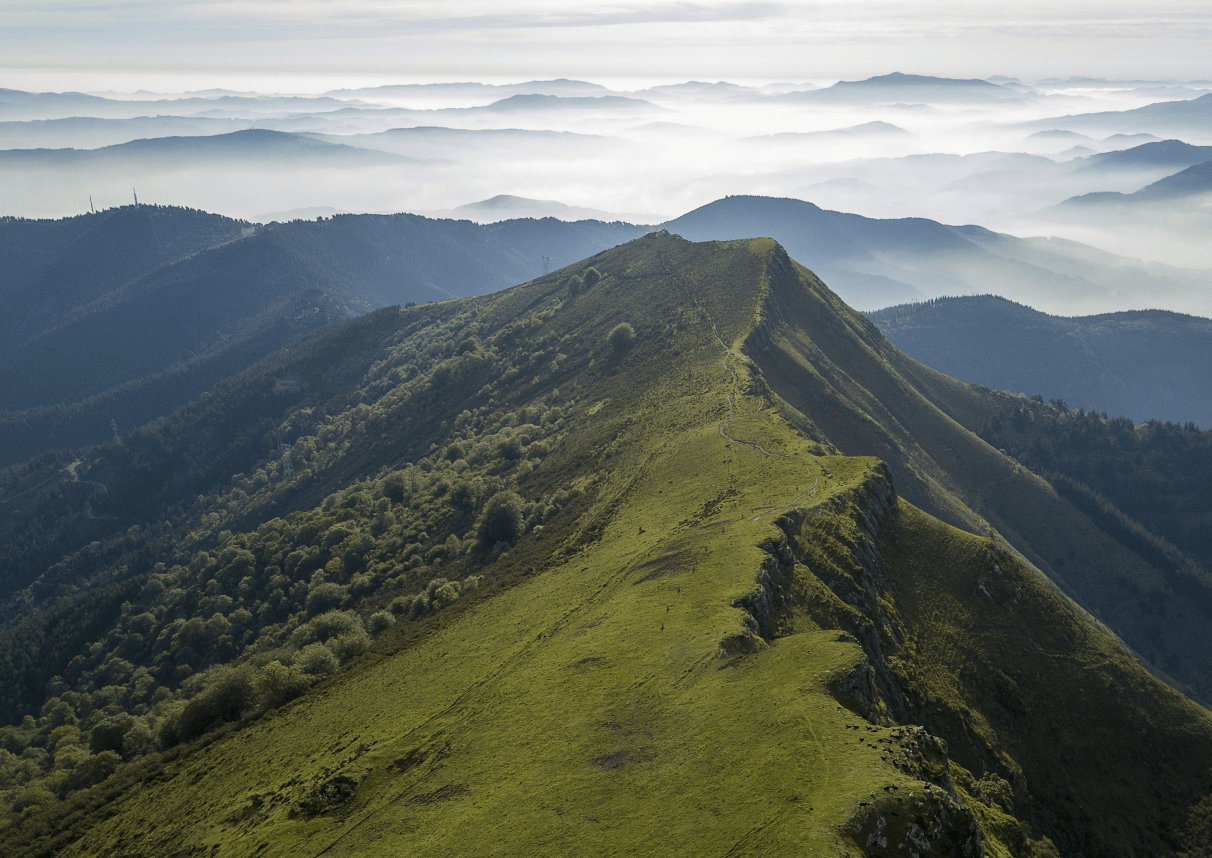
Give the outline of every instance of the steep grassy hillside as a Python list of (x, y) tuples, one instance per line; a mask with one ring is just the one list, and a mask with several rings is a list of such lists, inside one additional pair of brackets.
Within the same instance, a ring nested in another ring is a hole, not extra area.
[(1141, 423), (1149, 419), (1212, 426), (1212, 382), (1206, 368), (1212, 364), (1212, 320), (1161, 311), (1139, 311), (1080, 317), (1051, 316), (993, 295), (948, 298), (887, 308), (867, 314), (896, 347), (923, 363), (957, 379), (998, 389), (1063, 400), (1072, 406), (1127, 417)]
[[(1198, 855), (1212, 793), (1212, 716), (1151, 675), (1025, 558), (1052, 538), (1088, 540), (1105, 572), (1141, 563), (1033, 477), (963, 428), (1003, 400), (916, 365), (770, 240), (694, 244), (659, 232), (495, 296), (377, 314), (382, 351), (360, 380), (322, 402), (283, 404), (279, 425), (255, 430), (260, 443), (282, 436), (290, 446), (254, 463), (165, 524), (169, 538), (154, 543), (128, 530), (125, 545), (155, 554), (145, 574), (102, 557), (91, 580), (53, 569), (8, 616), (43, 610), (44, 625), (94, 587), (127, 580), (130, 594), (109, 596), (113, 620), (49, 684), (41, 709), (0, 733), (10, 813), (2, 833), (15, 855), (711, 854)], [(119, 467), (119, 449), (92, 451), (88, 475)]]

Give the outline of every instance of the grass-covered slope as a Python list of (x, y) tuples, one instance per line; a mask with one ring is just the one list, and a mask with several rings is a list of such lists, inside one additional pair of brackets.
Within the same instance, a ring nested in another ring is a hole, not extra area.
[[(974, 483), (937, 459), (949, 448), (989, 467), (1003, 459), (932, 403), (975, 417), (986, 396), (911, 364), (771, 240), (695, 244), (657, 233), (588, 260), (593, 275), (567, 286), (567, 270), (486, 298), (400, 312), (398, 332), (343, 406), (315, 423), (287, 413), (280, 432), (302, 432), (294, 475), (271, 456), (173, 525), (178, 543), (97, 646), (21, 734), (50, 759), (41, 794), (10, 792), (23, 806), (2, 834), (21, 854), (420, 855), (426, 854), (1041, 855), (1195, 854), (1212, 780), (1212, 718), (1154, 678), (966, 505)], [(49, 795), (87, 762), (72, 750), (72, 728), (108, 735), (84, 706), (135, 700), (99, 686), (117, 668), (106, 647), (138, 663), (142, 636), (186, 618), (182, 610), (237, 617), (254, 633), (229, 640), (237, 667), (197, 672), (176, 646), (148, 659), (132, 716), (157, 740), (90, 787)], [(357, 615), (389, 605), (398, 620), (326, 681), (308, 669), (309, 647), (349, 648), (347, 637), (301, 647), (323, 617), (316, 606), (335, 584)], [(244, 669), (253, 692), (218, 710), (216, 676)], [(946, 524), (896, 495), (895, 485), (977, 535)], [(274, 697), (274, 677), (311, 675), (294, 694)], [(495, 498), (516, 492), (519, 514), (503, 527)], [(472, 574), (478, 579), (445, 603), (445, 583)], [(884, 447), (884, 457), (837, 454), (862, 445)], [(214, 733), (199, 712), (235, 723)]]
[[(1207, 617), (1203, 606), (1212, 589), (1200, 580), (1172, 574), (1173, 568), (1141, 554), (1056, 493), (1052, 486), (973, 434), (1001, 411), (1017, 409), (1025, 399), (960, 383), (927, 368), (898, 351), (865, 317), (847, 308), (822, 285), (809, 292), (810, 299), (793, 302), (779, 295), (799, 293), (801, 280), (813, 276), (789, 262), (772, 301), (774, 323), (760, 333), (754, 355), (773, 391), (847, 455), (877, 455), (892, 466), (901, 495), (930, 513), (974, 533), (991, 535), (996, 532), (1082, 605), (1106, 623), (1159, 672), (1206, 701), (1212, 693), (1212, 648), (1205, 633)], [(1153, 606), (1142, 612), (1141, 598)]]

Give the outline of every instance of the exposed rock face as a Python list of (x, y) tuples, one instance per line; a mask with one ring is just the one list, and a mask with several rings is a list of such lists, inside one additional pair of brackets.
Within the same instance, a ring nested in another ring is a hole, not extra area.
[[(776, 639), (780, 616), (804, 607), (796, 601), (804, 596), (796, 580), (812, 575), (832, 592), (837, 608), (820, 617), (822, 625), (843, 629), (837, 639), (861, 645), (864, 655), (862, 662), (832, 684), (838, 700), (873, 724), (891, 728), (912, 721), (912, 709), (885, 654), (884, 642), (899, 643), (881, 601), (889, 595), (877, 543), (897, 510), (897, 500), (889, 468), (880, 462), (858, 489), (835, 497), (813, 509), (788, 512), (775, 521), (782, 535), (761, 545), (767, 556), (758, 572), (755, 590), (733, 604), (747, 612), (745, 640), (739, 634), (721, 644), (721, 656), (756, 651)], [(946, 742), (919, 726), (898, 727), (890, 733), (874, 726), (866, 728), (878, 734), (885, 760), (924, 785), (920, 790), (890, 786), (856, 807), (847, 834), (864, 853), (877, 854), (985, 856), (977, 820), (954, 787)], [(795, 549), (796, 539), (808, 525), (830, 523), (836, 540), (829, 564), (804, 564)]]

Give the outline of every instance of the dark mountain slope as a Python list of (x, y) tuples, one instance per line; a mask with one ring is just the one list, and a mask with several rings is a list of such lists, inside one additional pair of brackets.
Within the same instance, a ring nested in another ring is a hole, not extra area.
[(522, 281), (542, 270), (542, 255), (550, 256), (559, 266), (639, 236), (648, 228), (619, 223), (609, 224), (598, 221), (563, 222), (552, 218), (511, 220), (482, 226), (469, 221), (436, 220), (416, 215), (387, 215), (339, 215), (322, 222), (295, 222), (271, 227), (300, 255), (324, 267), (329, 274), (357, 288), (368, 301), (377, 305), (438, 300), (484, 294)]
[(980, 428), (980, 435), (992, 445), (1005, 450), (1034, 471), (1044, 476), (1063, 494), (1099, 522), (1100, 526), (1159, 567), (1181, 573), (1176, 580), (1182, 588), (1192, 587), (1187, 597), (1202, 605), (1208, 597), (1203, 583), (1212, 569), (1212, 431), (1198, 431), (1191, 422), (1184, 426), (1152, 420), (1135, 426), (1126, 418), (1110, 418), (1080, 409), (1070, 410), (1058, 399), (1046, 404), (1036, 398), (1003, 409)]
[(13, 345), (15, 338), (31, 336), (60, 320), (74, 306), (103, 296), (124, 283), (168, 263), (240, 236), (250, 224), (221, 216), (188, 209), (147, 206), (126, 206), (97, 213), (58, 220), (0, 219), (0, 322), (5, 350)]
[(868, 314), (884, 335), (906, 354), (956, 379), (997, 389), (1061, 399), (1073, 406), (1128, 417), (1137, 422), (1152, 419), (1212, 426), (1212, 382), (1206, 369), (1212, 365), (1212, 320), (1161, 311), (1141, 311), (1072, 318), (1050, 316), (996, 296), (969, 296), (891, 307)]
[(255, 337), (268, 329), (286, 328), (269, 351), (290, 341), (290, 328), (306, 331), (330, 321), (370, 309), (372, 305), (355, 292), (349, 294), (269, 232), (223, 245), (145, 274), (91, 300), (82, 301), (3, 353), (5, 375), (0, 400), (17, 408), (74, 401), (162, 371), (206, 353), (224, 351), (250, 331)]
[[(1011, 398), (958, 383), (911, 361), (770, 240), (696, 244), (658, 233), (494, 296), (378, 314), (366, 346), (384, 343), (363, 377), (324, 401), (283, 404), (277, 428), (249, 426), (262, 449), (286, 437), (294, 465), (272, 452), (167, 525), (169, 538), (148, 546), (146, 577), (109, 558), (88, 566), (91, 581), (65, 574), (74, 557), (28, 591), (46, 621), (108, 583), (130, 582), (95, 640), (48, 689), (42, 715), (0, 732), (6, 751), (45, 767), (16, 775), (7, 840), (15, 854), (160, 855), (187, 843), (233, 855), (606, 852), (672, 856), (733, 850), (763, 855), (929, 853), (1039, 856), (1080, 855), (1195, 855), (1212, 787), (1212, 717), (1152, 676), (965, 504), (965, 496), (1012, 525), (1011, 541), (1037, 551), (1048, 528), (1091, 551), (1103, 578), (1133, 572), (1127, 550), (1095, 544), (1098, 532), (1042, 483), (960, 426)], [(87, 477), (122, 470), (119, 448), (91, 451)], [(894, 484), (982, 535), (949, 527), (898, 496)], [(577, 294), (564, 281), (590, 263), (601, 277)], [(881, 449), (893, 464), (836, 454), (835, 447)], [(120, 538), (130, 551), (147, 536), (127, 529)], [(220, 409), (239, 422), (238, 400)]]
[(111, 436), (111, 419), (124, 431), (166, 413), (280, 347), (325, 324), (374, 307), (482, 294), (520, 282), (542, 270), (543, 255), (565, 263), (633, 238), (645, 229), (622, 224), (525, 219), (483, 226), (466, 221), (440, 221), (412, 215), (359, 215), (262, 227), (182, 209), (134, 206), (63, 221), (0, 221), (5, 280), (0, 281), (4, 339), (0, 347), (0, 423), (7, 438), (0, 464), (15, 463), (50, 448), (99, 442)]
[[(895, 349), (866, 318), (850, 316), (841, 304), (820, 300), (810, 313), (786, 321), (783, 342), (776, 337), (768, 356), (759, 360), (779, 397), (808, 418), (846, 455), (879, 455), (897, 474), (898, 491), (914, 504), (952, 524), (976, 533), (998, 532), (1078, 602), (1106, 622), (1160, 671), (1206, 700), (1212, 689), (1207, 680), (1212, 648), (1203, 642), (1212, 602), (1191, 598), (1188, 575), (1172, 564), (1157, 566), (1128, 548), (1058, 496), (1050, 485), (972, 435), (1001, 410), (1015, 407), (1020, 397), (981, 391), (930, 370)], [(1153, 617), (1141, 613), (1136, 588), (1149, 596), (1169, 625), (1159, 631)], [(1201, 579), (1200, 592), (1212, 596), (1212, 584)]]

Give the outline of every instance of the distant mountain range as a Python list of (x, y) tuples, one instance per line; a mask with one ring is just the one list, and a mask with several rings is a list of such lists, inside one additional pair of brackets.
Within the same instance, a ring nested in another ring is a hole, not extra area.
[(865, 310), (948, 294), (979, 293), (984, 289), (1051, 312), (1081, 312), (1144, 293), (1169, 296), (1186, 295), (1196, 300), (1207, 288), (1208, 276), (1198, 272), (1151, 266), (1071, 242), (1042, 239), (1020, 239), (974, 226), (952, 227), (921, 218), (877, 219), (825, 210), (802, 200), (736, 196), (710, 203), (662, 226), (692, 240), (722, 240), (769, 234), (829, 282), (852, 305)]
[(362, 166), (401, 163), (410, 160), (403, 156), (314, 139), (306, 136), (261, 129), (246, 129), (222, 134), (148, 138), (94, 149), (45, 149), (0, 151), (0, 169), (9, 173), (34, 174), (39, 170), (136, 169), (143, 172), (185, 170), (214, 162), (223, 163), (234, 161), (271, 168), (275, 165), (295, 166), (300, 163), (337, 163)]
[(887, 308), (866, 314), (889, 340), (908, 355), (956, 379), (1001, 390), (1063, 400), (1070, 407), (1128, 417), (1137, 423), (1152, 419), (1212, 427), (1212, 320), (1162, 311), (1137, 311), (1078, 317), (1051, 316), (996, 296), (987, 295), (938, 299)]
[(251, 117), (292, 113), (331, 111), (355, 106), (357, 102), (326, 97), (221, 95), (210, 97), (163, 98), (151, 100), (106, 98), (74, 92), (58, 93), (36, 93), (0, 89), (0, 114), (6, 120), (64, 119), (74, 117), (134, 118), (164, 114), (187, 116), (204, 114)]
[(979, 104), (1022, 102), (1027, 97), (1022, 92), (984, 80), (943, 78), (899, 73), (894, 73), (857, 81), (841, 81), (829, 87), (805, 92), (796, 92), (776, 97), (781, 101), (792, 103), (835, 104), (926, 103), (956, 103)]
[(1098, 134), (1125, 133), (1143, 133), (1180, 137), (1190, 135), (1205, 137), (1212, 134), (1212, 92), (1188, 100), (1166, 101), (1121, 111), (1104, 111), (1069, 115), (1024, 123), (1017, 127), (1025, 129), (1061, 128)]
[(1212, 146), (1195, 146), (1176, 139), (1152, 141), (1126, 149), (1092, 155), (1087, 158), (1081, 166), (1082, 170), (1123, 168), (1134, 169), (1141, 166), (1155, 166), (1179, 169), (1212, 160)]
[(427, 217), (438, 218), (467, 219), (482, 223), (489, 223), (518, 218), (557, 218), (564, 221), (589, 220), (612, 222), (628, 220), (634, 222), (638, 219), (634, 216), (622, 215), (597, 209), (568, 205), (557, 201), (532, 199), (510, 195), (499, 195), (488, 199), (459, 206), (452, 209), (424, 212)]

